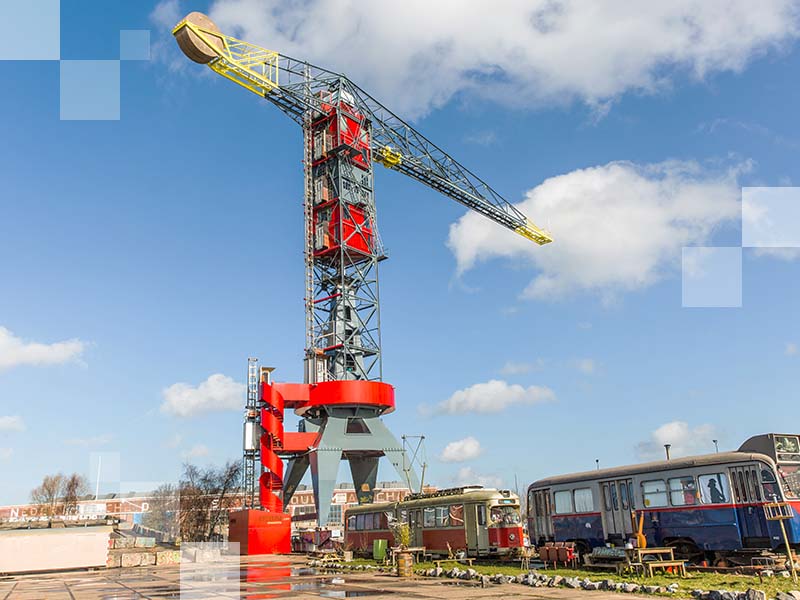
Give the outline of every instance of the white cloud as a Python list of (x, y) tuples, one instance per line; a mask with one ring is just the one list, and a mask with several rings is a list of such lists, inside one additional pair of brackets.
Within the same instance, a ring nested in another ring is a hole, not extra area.
[(714, 452), (713, 440), (718, 438), (715, 428), (711, 425), (707, 424), (691, 427), (685, 421), (673, 421), (662, 425), (652, 432), (649, 440), (638, 443), (636, 449), (639, 458), (643, 460), (662, 460), (666, 458), (665, 444), (671, 444), (670, 455), (674, 458)]
[(180, 0), (161, 0), (151, 13), (150, 16), (151, 21), (162, 28), (171, 30), (179, 21), (184, 16), (181, 12), (181, 4)]
[(26, 429), (23, 419), (19, 416), (0, 416), (0, 432), (6, 432), (15, 431), (20, 432)]
[(48, 344), (26, 341), (16, 336), (8, 329), (0, 326), (0, 370), (23, 365), (30, 365), (34, 366), (60, 364), (72, 361), (78, 360), (85, 349), (86, 344), (78, 339), (74, 339)]
[(462, 462), (476, 458), (482, 454), (482, 449), (480, 443), (476, 438), (470, 436), (459, 440), (448, 443), (445, 447), (440, 456), (440, 460), (444, 462)]
[(736, 180), (739, 173), (750, 165), (740, 165), (721, 173), (711, 173), (692, 162), (669, 161), (648, 166), (619, 161), (550, 178), (530, 191), (517, 207), (554, 233), (555, 243), (540, 247), (473, 212), (467, 213), (450, 227), (448, 245), (456, 257), (458, 273), (463, 273), (481, 261), (497, 258), (513, 259), (516, 264), (527, 262), (538, 272), (522, 294), (525, 298), (550, 299), (578, 291), (596, 292), (605, 299), (612, 298), (621, 291), (635, 290), (653, 284), (679, 265), (682, 246), (703, 244), (720, 224), (737, 219), (740, 214), (740, 192)]
[(750, 0), (690, 0), (575, 2), (560, 0), (469, 0), (407, 0), (403, 2), (360, 2), (356, 0), (313, 0), (289, 2), (282, 0), (215, 0), (210, 14), (223, 31), (283, 53), (344, 72), (401, 114), (422, 114), (454, 98), (489, 97), (509, 105), (534, 106), (546, 103), (562, 104), (577, 99), (600, 109), (626, 91), (655, 92), (669, 87), (676, 76), (687, 74), (700, 80), (717, 71), (741, 71), (751, 59), (794, 39), (799, 34), (794, 0), (762, 0), (755, 11)]
[(66, 444), (70, 445), (86, 447), (95, 446), (100, 446), (105, 445), (111, 442), (114, 437), (110, 434), (102, 434), (100, 435), (83, 438), (73, 438), (66, 440)]
[(785, 354), (788, 356), (792, 356), (797, 354), (798, 352), (798, 347), (796, 343), (792, 342), (787, 342), (785, 345)]
[(529, 362), (524, 362), (508, 361), (500, 370), (500, 374), (508, 376), (519, 375), (528, 373), (532, 371), (541, 369), (545, 362), (541, 359), (536, 359), (535, 361)]
[(198, 458), (208, 456), (210, 452), (207, 446), (200, 444), (196, 444), (189, 449), (183, 452), (182, 456), (187, 459)]
[(214, 374), (196, 387), (186, 383), (176, 383), (162, 390), (164, 401), (161, 406), (161, 412), (181, 417), (190, 417), (204, 412), (242, 409), (244, 403), (245, 385), (238, 383), (231, 378), (221, 374)]
[(504, 485), (502, 478), (496, 475), (478, 473), (471, 467), (461, 467), (458, 471), (453, 480), (456, 485), (460, 486), (479, 485), (490, 488), (500, 488)]
[(516, 384), (511, 385), (504, 381), (494, 379), (484, 383), (479, 383), (457, 391), (448, 398), (437, 405), (435, 412), (449, 414), (478, 413), (495, 413), (500, 412), (513, 405), (532, 405), (554, 400), (555, 396), (554, 392), (547, 387), (533, 386), (526, 387)]
[(595, 373), (596, 369), (596, 364), (594, 360), (590, 358), (584, 358), (576, 361), (576, 368), (582, 373), (586, 375), (590, 375)]
[(14, 452), (12, 448), (6, 447), (0, 447), (0, 461), (5, 461), (9, 460), (12, 456)]
[(800, 260), (800, 248), (788, 247), (774, 247), (770, 248), (764, 247), (757, 247), (752, 249), (755, 256), (765, 258), (772, 258), (789, 262), (791, 261)]

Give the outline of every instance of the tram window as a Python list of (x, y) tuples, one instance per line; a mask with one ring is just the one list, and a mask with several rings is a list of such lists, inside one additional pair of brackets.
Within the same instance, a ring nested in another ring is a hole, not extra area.
[(411, 510), (410, 513), (410, 527), (413, 529), (417, 527), (417, 511)]
[(369, 530), (375, 529), (374, 524), (374, 514), (372, 513), (367, 513), (366, 515), (365, 513), (364, 524), (364, 529)]
[(572, 503), (572, 495), (570, 491), (559, 491), (554, 493), (555, 510), (556, 514), (568, 514), (573, 512)]
[(464, 504), (458, 504), (456, 505), (449, 505), (449, 513), (450, 525), (454, 527), (464, 527)]
[(620, 482), (619, 485), (620, 502), (623, 510), (629, 510), (629, 493), (628, 486), (626, 482)]
[(698, 503), (696, 487), (694, 477), (686, 476), (687, 477), (672, 478), (668, 480), (670, 495), (670, 501), (673, 506), (677, 506), (694, 505)]
[(527, 510), (529, 516), (540, 516), (540, 508), (536, 499), (536, 493), (532, 490), (528, 492)]
[(737, 476), (737, 472), (734, 473), (734, 477), (738, 479), (739, 487), (741, 495), (741, 502), (749, 502), (750, 500), (747, 488), (745, 484), (744, 476), (742, 472), (738, 470), (738, 478)]
[(610, 493), (610, 484), (606, 483), (607, 484), (603, 484), (603, 488), (604, 506), (605, 510), (608, 511), (612, 510), (612, 507)]
[(521, 520), (518, 507), (506, 506), (493, 506), (491, 509), (491, 516), (492, 524), (507, 525), (514, 525), (519, 524)]
[(704, 504), (716, 504), (729, 502), (728, 493), (728, 479), (726, 475), (722, 473), (703, 475), (698, 477), (701, 502)]
[(667, 490), (665, 482), (662, 480), (652, 480), (642, 482), (642, 491), (644, 499), (644, 503), (645, 507), (662, 507), (668, 505)]
[(447, 506), (436, 506), (435, 509), (435, 523), (436, 527), (449, 527), (449, 512)]
[(746, 470), (745, 474), (746, 480), (748, 484), (748, 488), (750, 492), (751, 499), (755, 501), (761, 501), (761, 493), (756, 472), (753, 468)]
[(617, 490), (615, 484), (611, 483), (609, 487), (611, 495), (612, 506), (615, 511), (619, 509)]
[(477, 521), (479, 526), (483, 526), (486, 525), (486, 506), (482, 504), (477, 505)]
[(356, 530), (364, 530), (365, 528), (365, 515), (363, 514), (358, 514), (356, 517)]
[(409, 517), (409, 513), (408, 509), (400, 509), (398, 513), (398, 518), (400, 523), (408, 523)]
[(761, 480), (764, 492), (765, 499), (770, 500), (777, 500), (780, 496), (776, 478), (773, 472), (769, 469), (761, 469)]
[(424, 527), (429, 528), (435, 527), (436, 517), (436, 511), (435, 507), (427, 507), (423, 509), (423, 521)]
[(356, 517), (357, 516), (353, 515), (347, 517), (347, 529), (350, 530), (354, 530), (356, 527)]
[(582, 488), (574, 490), (574, 498), (575, 512), (581, 513), (585, 513), (594, 511), (594, 507), (592, 491), (590, 488)]

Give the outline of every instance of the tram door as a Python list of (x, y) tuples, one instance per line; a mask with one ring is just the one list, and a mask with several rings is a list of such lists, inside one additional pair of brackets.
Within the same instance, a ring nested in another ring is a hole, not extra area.
[(603, 509), (603, 519), (606, 537), (608, 539), (627, 540), (633, 533), (633, 525), (631, 515), (632, 511), (635, 507), (633, 503), (633, 488), (631, 479), (601, 482), (601, 486)]
[(762, 508), (758, 503), (762, 502), (762, 491), (758, 476), (757, 471), (753, 466), (729, 467), (729, 474), (732, 485), (734, 498), (737, 505), (737, 514), (744, 547), (762, 547), (770, 544), (768, 529)]
[(464, 506), (465, 512), (466, 541), (468, 555), (477, 556), (488, 554), (489, 549), (488, 528), (487, 523), (488, 521), (487, 508), (486, 504), (468, 504)]
[(422, 509), (409, 509), (409, 516), (411, 535), (411, 546), (419, 548), (423, 546), (423, 524)]

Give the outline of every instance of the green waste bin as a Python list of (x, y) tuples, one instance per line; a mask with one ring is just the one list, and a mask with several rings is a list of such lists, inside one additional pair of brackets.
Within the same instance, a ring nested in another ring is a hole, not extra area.
[(377, 561), (384, 561), (386, 557), (388, 545), (388, 540), (384, 539), (374, 539), (373, 542), (373, 559)]

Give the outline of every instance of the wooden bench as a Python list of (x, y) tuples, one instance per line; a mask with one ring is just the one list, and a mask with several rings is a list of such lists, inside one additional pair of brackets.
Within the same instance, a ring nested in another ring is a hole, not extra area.
[(442, 559), (433, 561), (437, 568), (441, 568), (441, 564), (450, 562), (460, 564), (465, 564), (472, 568), (475, 558), (464, 558)]
[(669, 568), (673, 568), (677, 569), (682, 578), (686, 576), (685, 562), (680, 560), (655, 560), (651, 561), (645, 561), (644, 564), (650, 577), (653, 576), (654, 569), (658, 569), (660, 568), (665, 570)]

